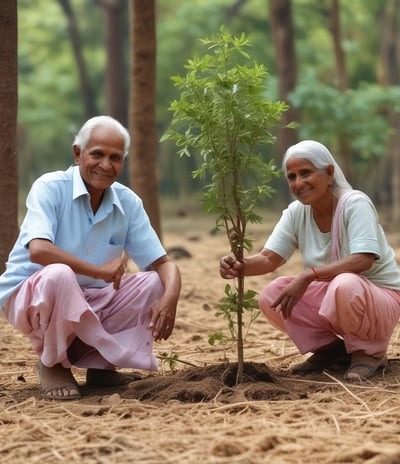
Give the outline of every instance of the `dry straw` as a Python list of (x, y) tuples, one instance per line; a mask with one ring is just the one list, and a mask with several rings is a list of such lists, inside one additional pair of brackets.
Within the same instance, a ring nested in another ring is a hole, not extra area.
[[(246, 348), (247, 357), (256, 363), (266, 362), (279, 379), (277, 388), (288, 389), (286, 394), (267, 400), (258, 401), (243, 397), (243, 389), (229, 398), (221, 389), (211, 400), (197, 403), (184, 403), (177, 401), (140, 401), (132, 397), (130, 387), (106, 392), (84, 390), (83, 400), (65, 403), (47, 402), (39, 399), (36, 376), (34, 369), (36, 359), (27, 341), (4, 321), (0, 320), (0, 462), (10, 464), (54, 464), (58, 463), (101, 464), (173, 464), (248, 464), (351, 463), (386, 464), (400, 462), (400, 447), (398, 438), (400, 409), (400, 350), (399, 329), (393, 336), (389, 352), (389, 367), (381, 374), (362, 386), (342, 382), (342, 373), (330, 371), (311, 378), (290, 377), (282, 371), (301, 358), (287, 338), (270, 327), (264, 319), (256, 320)], [(177, 327), (171, 339), (156, 346), (156, 353), (175, 353), (182, 359), (196, 365), (214, 364), (230, 353), (207, 344), (209, 328), (216, 330), (218, 322), (203, 306), (212, 304), (221, 296), (216, 267), (217, 259), (224, 251), (221, 238), (204, 233), (197, 241), (185, 239), (183, 234), (168, 233), (165, 239), (172, 245), (178, 243), (189, 249), (194, 259), (180, 261), (184, 284), (183, 297), (179, 307)], [(175, 376), (165, 367), (155, 378), (160, 380)], [(84, 372), (76, 370), (78, 381), (83, 382)], [(176, 368), (183, 371), (192, 367), (178, 363)], [(266, 279), (260, 279), (255, 284), (264, 285)]]

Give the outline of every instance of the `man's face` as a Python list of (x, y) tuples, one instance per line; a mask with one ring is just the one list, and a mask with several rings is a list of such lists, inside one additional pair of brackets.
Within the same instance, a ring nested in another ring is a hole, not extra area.
[(92, 130), (89, 140), (85, 148), (81, 149), (78, 145), (73, 145), (75, 164), (79, 165), (80, 173), (90, 194), (100, 194), (115, 181), (121, 173), (124, 165), (124, 141), (123, 137), (118, 130), (105, 126), (98, 126)]

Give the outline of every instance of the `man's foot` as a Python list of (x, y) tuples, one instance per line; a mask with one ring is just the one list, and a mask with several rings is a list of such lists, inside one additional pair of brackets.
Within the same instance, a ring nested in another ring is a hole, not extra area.
[(104, 370), (100, 369), (88, 368), (86, 375), (86, 385), (95, 386), (111, 387), (116, 386), (126, 385), (133, 381), (141, 379), (143, 377), (138, 373), (121, 373), (114, 370)]
[(43, 365), (39, 359), (37, 364), (37, 368), (40, 384), (41, 398), (48, 400), (63, 400), (61, 401), (80, 399), (81, 397), (76, 380), (73, 376), (70, 369), (64, 368), (61, 364), (57, 364), (52, 367), (48, 367)]
[(364, 380), (368, 379), (374, 375), (379, 369), (383, 369), (387, 364), (387, 359), (386, 354), (375, 356), (365, 354), (359, 351), (352, 353), (352, 360), (350, 366), (344, 375), (344, 379), (350, 382), (360, 383)]
[(295, 365), (291, 369), (291, 373), (302, 375), (315, 372), (321, 372), (335, 363), (342, 362), (350, 362), (350, 355), (346, 351), (343, 340), (339, 340), (331, 344), (321, 348), (304, 361)]

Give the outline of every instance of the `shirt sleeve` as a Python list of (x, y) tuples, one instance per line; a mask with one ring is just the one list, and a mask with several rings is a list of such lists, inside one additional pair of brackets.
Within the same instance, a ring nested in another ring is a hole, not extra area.
[(379, 244), (379, 229), (380, 227), (377, 213), (373, 204), (365, 195), (355, 195), (350, 197), (345, 204), (343, 221), (342, 246), (341, 256), (345, 256), (349, 254), (362, 253), (370, 253), (375, 254), (377, 260), (381, 257), (381, 252)]
[(47, 184), (44, 180), (38, 179), (33, 185), (27, 197), (26, 204), (27, 212), (21, 228), (21, 236), (23, 245), (27, 247), (30, 241), (36, 238), (45, 239), (54, 242), (57, 227), (56, 210), (56, 202), (57, 192), (53, 190), (48, 182)]
[(298, 247), (298, 240), (295, 231), (295, 221), (293, 220), (291, 206), (283, 211), (280, 219), (274, 228), (271, 234), (265, 243), (264, 248), (269, 249), (280, 256), (287, 261), (288, 261), (294, 252)]
[(129, 225), (126, 243), (126, 250), (128, 254), (139, 267), (143, 270), (156, 260), (167, 254), (157, 234), (151, 224), (148, 216), (143, 206), (142, 200), (135, 194), (131, 192), (129, 215)]

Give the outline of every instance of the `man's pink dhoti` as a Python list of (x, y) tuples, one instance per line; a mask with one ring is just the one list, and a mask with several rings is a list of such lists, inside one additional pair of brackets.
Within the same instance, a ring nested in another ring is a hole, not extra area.
[(358, 274), (350, 273), (342, 273), (329, 282), (312, 282), (294, 308), (290, 318), (285, 320), (279, 311), (279, 307), (274, 310), (270, 306), (284, 289), (295, 277), (281, 277), (276, 279), (264, 289), (259, 299), (259, 306), (263, 313), (276, 328), (287, 333), (302, 354), (309, 352), (314, 352), (320, 348), (333, 342), (339, 337), (343, 339), (348, 353), (360, 350), (369, 355), (386, 352), (391, 336), (400, 316), (400, 291), (377, 286)]
[(152, 307), (163, 295), (163, 286), (156, 272), (141, 272), (123, 276), (119, 290), (114, 290), (112, 283), (102, 288), (93, 288), (83, 289), (79, 286), (74, 272), (65, 264), (51, 264), (29, 277), (8, 300), (3, 309), (5, 316), (12, 325), (29, 337), (36, 352), (45, 366), (51, 367), (59, 362), (68, 369), (71, 365), (88, 368), (109, 369), (123, 367), (157, 370), (157, 359), (152, 355), (153, 337), (148, 327), (151, 317)]

